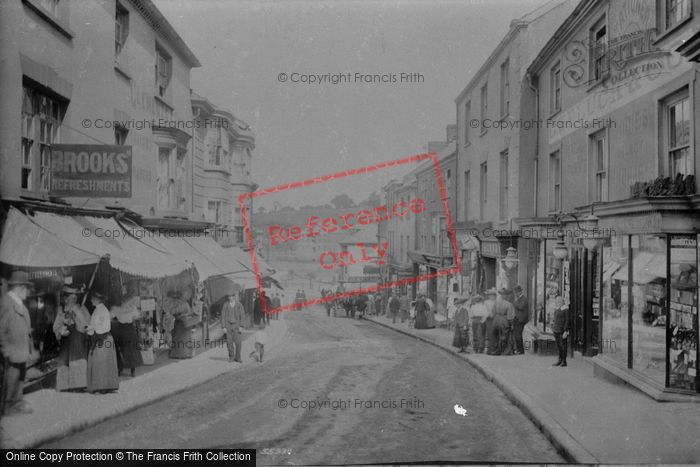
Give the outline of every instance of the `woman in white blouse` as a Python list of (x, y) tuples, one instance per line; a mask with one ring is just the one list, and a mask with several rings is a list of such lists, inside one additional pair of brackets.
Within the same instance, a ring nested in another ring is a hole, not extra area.
[(111, 318), (108, 310), (104, 303), (104, 296), (94, 291), (91, 295), (91, 301), (95, 306), (86, 333), (91, 337), (91, 341), (87, 364), (87, 391), (104, 393), (118, 390), (119, 383), (115, 345), (110, 332), (111, 326)]

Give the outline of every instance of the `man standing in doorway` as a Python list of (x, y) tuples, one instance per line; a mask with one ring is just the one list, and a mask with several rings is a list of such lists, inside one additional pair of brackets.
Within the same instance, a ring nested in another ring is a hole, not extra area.
[(515, 354), (524, 354), (523, 335), (523, 330), (525, 325), (529, 320), (529, 310), (528, 299), (524, 294), (521, 286), (518, 285), (514, 288), (515, 294), (514, 306), (515, 310), (515, 316), (513, 324), (513, 330), (515, 345)]
[(228, 297), (229, 300), (225, 303), (222, 309), (222, 325), (226, 331), (228, 352), (229, 354), (229, 361), (241, 362), (241, 327), (243, 326), (244, 310), (242, 303), (239, 301), (236, 293), (232, 293)]

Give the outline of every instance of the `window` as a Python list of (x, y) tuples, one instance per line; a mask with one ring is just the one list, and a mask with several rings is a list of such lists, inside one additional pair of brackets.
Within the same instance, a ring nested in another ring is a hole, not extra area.
[(129, 30), (129, 14), (127, 9), (122, 6), (119, 2), (116, 3), (115, 24), (115, 57), (118, 57), (122, 51), (125, 45)]
[(165, 98), (170, 80), (172, 69), (172, 61), (170, 56), (160, 47), (156, 44), (156, 54), (155, 77), (156, 89), (157, 95), (161, 98)]
[(561, 73), (560, 64), (561, 63), (557, 62), (550, 71), (550, 114), (554, 114), (561, 110)]
[(244, 241), (244, 227), (242, 226), (235, 226), (234, 229), (236, 237), (236, 242), (239, 243), (243, 243)]
[(509, 59), (506, 59), (500, 68), (501, 78), (500, 101), (501, 108), (500, 109), (500, 114), (502, 118), (509, 115), (510, 108), (509, 107), (510, 102), (509, 63)]
[(128, 134), (128, 130), (125, 128), (121, 126), (115, 125), (114, 130), (114, 135), (115, 145), (125, 145), (126, 143), (127, 138)]
[(691, 8), (692, 4), (691, 0), (665, 0), (665, 19), (666, 17), (665, 25), (667, 29), (671, 29), (690, 17), (692, 12)]
[(550, 155), (550, 162), (549, 181), (550, 188), (549, 211), (552, 212), (556, 212), (561, 211), (561, 164), (560, 151), (556, 151)]
[(470, 191), (470, 171), (466, 171), (464, 174), (464, 196), (463, 219), (464, 221), (469, 220), (469, 213)]
[(508, 149), (505, 149), (500, 155), (499, 199), (499, 209), (500, 219), (506, 219), (508, 216), (508, 206), (509, 188)]
[(32, 152), (35, 137), (34, 130), (35, 101), (34, 94), (31, 89), (24, 87), (23, 92), (22, 115), (21, 170), (21, 189), (33, 190), (32, 175), (32, 171), (33, 161)]
[(480, 165), (480, 218), (484, 220), (487, 200), (487, 163), (485, 162)]
[(471, 101), (465, 104), (464, 113), (464, 145), (466, 146), (470, 144), (469, 132), (470, 132), (471, 105)]
[(591, 137), (591, 166), (593, 170), (593, 191), (592, 202), (609, 201), (609, 190), (607, 173), (608, 167), (608, 153), (606, 141), (606, 135), (605, 130), (599, 132)]
[(482, 122), (482, 134), (486, 131), (483, 123), (487, 117), (488, 113), (488, 106), (487, 102), (488, 96), (488, 85), (486, 82), (481, 89), (481, 109), (480, 118)]
[(207, 221), (217, 224), (221, 224), (221, 201), (208, 201), (207, 210)]
[(604, 79), (609, 70), (606, 47), (607, 48), (607, 33), (604, 16), (596, 25), (590, 32), (590, 37), (591, 49), (589, 54), (592, 59), (592, 71), (591, 69), (592, 81), (596, 82)]
[(673, 177), (677, 174), (689, 175), (694, 173), (692, 155), (690, 149), (691, 112), (688, 91), (684, 90), (680, 95), (676, 95), (667, 102), (665, 106), (665, 114), (667, 130), (668, 175)]
[(171, 205), (170, 202), (174, 183), (171, 172), (171, 154), (173, 149), (169, 147), (158, 147), (157, 186), (157, 208), (160, 210), (165, 210), (170, 209)]
[(21, 118), (21, 167), (20, 180), (22, 189), (48, 192), (50, 188), (50, 161), (52, 145), (60, 142), (60, 127), (63, 116), (63, 110), (64, 104), (53, 98), (25, 86), (23, 90), (23, 96)]
[(451, 169), (446, 169), (444, 173), (444, 180), (446, 191), (448, 191), (445, 195), (449, 197), (449, 192), (448, 190), (452, 187)]

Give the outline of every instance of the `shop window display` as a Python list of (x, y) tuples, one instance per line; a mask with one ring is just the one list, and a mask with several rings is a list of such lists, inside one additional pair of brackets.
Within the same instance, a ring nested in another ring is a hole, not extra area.
[(626, 367), (628, 360), (628, 312), (627, 299), (628, 267), (628, 236), (612, 238), (611, 247), (602, 248), (604, 265), (602, 301), (602, 339), (601, 352)]
[[(663, 385), (665, 381), (666, 338), (665, 333), (666, 267), (666, 236), (647, 235), (631, 236), (633, 263), (632, 269), (633, 273), (632, 294), (633, 302), (632, 314), (633, 368), (659, 383)], [(626, 291), (622, 291), (623, 304), (628, 299)]]
[(668, 329), (670, 346), (669, 351), (669, 387), (688, 390), (696, 391), (698, 326), (698, 301), (697, 238), (686, 236), (671, 236), (669, 319)]

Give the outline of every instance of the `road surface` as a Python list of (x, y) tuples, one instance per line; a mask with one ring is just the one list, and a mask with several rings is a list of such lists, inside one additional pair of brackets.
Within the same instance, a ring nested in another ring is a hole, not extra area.
[[(151, 405), (105, 422), (43, 447), (48, 448), (257, 448), (258, 465), (461, 461), (484, 462), (564, 462), (562, 458), (530, 421), (496, 388), (467, 363), (430, 345), (364, 321), (330, 317), (318, 306), (308, 310), (285, 312), (281, 318), (287, 320), (288, 330), (281, 345), (260, 364), (247, 361), (238, 370)], [(454, 413), (456, 403), (466, 410), (465, 416)], [(326, 405), (311, 409), (306, 408), (313, 403)]]

